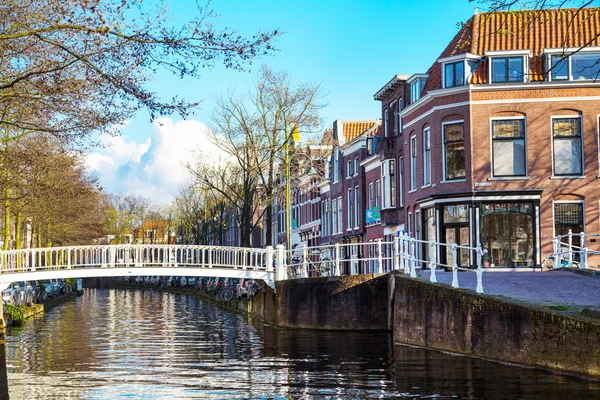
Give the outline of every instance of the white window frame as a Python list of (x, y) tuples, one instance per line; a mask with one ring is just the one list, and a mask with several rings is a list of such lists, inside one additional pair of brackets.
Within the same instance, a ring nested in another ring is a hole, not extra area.
[(353, 160), (349, 159), (345, 162), (347, 163), (346, 168), (346, 179), (348, 179), (352, 177), (352, 161)]
[(410, 189), (409, 194), (417, 190), (417, 167), (418, 163), (417, 156), (417, 140), (416, 135), (410, 136), (409, 147), (409, 153), (410, 161), (409, 165), (410, 175)]
[[(494, 117), (490, 118), (490, 169), (491, 177), (495, 179), (507, 180), (516, 179), (526, 179), (529, 177), (528, 172), (528, 145), (527, 128), (527, 124), (526, 117), (521, 115), (522, 116), (498, 117)], [(523, 120), (524, 139), (525, 165), (525, 175), (503, 176), (498, 176), (494, 175), (494, 168), (493, 129), (493, 121), (504, 120), (516, 120), (518, 119)]]
[(412, 237), (412, 213), (410, 212), (408, 212), (407, 217), (407, 231), (408, 235)]
[(404, 205), (404, 171), (403, 156), (399, 157), (397, 167), (399, 178), (398, 193), (399, 191), (399, 207), (403, 207)]
[(338, 232), (338, 223), (337, 200), (334, 198), (332, 202), (332, 219), (333, 225), (332, 230), (332, 234), (337, 234)]
[(354, 172), (353, 176), (358, 176), (359, 172), (359, 166), (358, 157), (355, 157), (353, 163), (353, 172)]
[[(582, 217), (583, 231), (586, 232), (586, 225), (585, 200), (552, 200), (552, 216), (553, 238), (556, 237), (556, 227), (555, 208), (555, 204), (582, 204)], [(573, 232), (573, 236), (581, 234), (579, 232)]]
[[(572, 70), (572, 56), (574, 53), (578, 54), (595, 53), (600, 56), (600, 47), (596, 46), (588, 46), (581, 48), (550, 48), (544, 49), (544, 53), (546, 56), (546, 68), (548, 81), (555, 82), (581, 81), (588, 82), (593, 81), (592, 79), (574, 80)], [(552, 57), (559, 57), (566, 56), (565, 59), (567, 62), (567, 79), (552, 80)]]
[(382, 203), (381, 205), (382, 197), (382, 187), (381, 182), (380, 180), (376, 180), (375, 183), (375, 207), (379, 207), (381, 209)]
[(340, 196), (337, 198), (338, 204), (338, 230), (338, 234), (343, 232), (343, 213), (342, 196)]
[(352, 188), (348, 188), (350, 189), (347, 189), (347, 226), (346, 224), (347, 230), (351, 230), (352, 228), (352, 218), (353, 214), (352, 205), (352, 196), (353, 196), (352, 192)]
[(339, 181), (339, 148), (336, 148), (334, 152), (334, 167), (333, 182), (336, 183)]
[(395, 201), (393, 201), (392, 196), (391, 190), (392, 184), (392, 179), (390, 165), (391, 161), (395, 162), (395, 159), (385, 159), (381, 164), (381, 185), (382, 199), (381, 209), (389, 209), (395, 207)]
[[(442, 83), (443, 83), (442, 87), (445, 88), (452, 88), (466, 85), (467, 75), (467, 69), (468, 67), (466, 58), (461, 60), (451, 61), (443, 63), (442, 66)], [(463, 65), (463, 81), (460, 85), (456, 84), (452, 86), (447, 86), (447, 84), (445, 80), (446, 74), (445, 75), (446, 67), (447, 66), (455, 64), (459, 64), (460, 63), (464, 64)]]
[[(440, 183), (453, 182), (466, 182), (466, 177), (467, 173), (466, 168), (466, 140), (465, 125), (464, 120), (453, 120), (455, 121), (442, 122), (442, 132), (441, 136), (442, 140), (442, 175), (443, 179)], [(458, 124), (463, 123), (463, 142), (465, 142), (465, 178), (449, 179), (447, 178), (446, 159), (446, 151), (445, 130), (445, 126), (448, 125)]]
[(357, 229), (359, 228), (359, 221), (360, 203), (360, 199), (359, 186), (355, 186), (354, 191), (354, 228)]
[[(564, 179), (577, 178), (581, 179), (586, 177), (585, 174), (585, 161), (584, 157), (585, 153), (584, 144), (584, 139), (583, 120), (582, 115), (576, 114), (569, 115), (554, 115), (550, 116), (550, 128), (551, 150), (552, 178), (553, 179)], [(553, 120), (556, 119), (563, 119), (566, 118), (575, 118), (579, 119), (580, 126), (581, 154), (581, 175), (555, 175), (554, 154), (554, 143)]]
[(368, 209), (372, 209), (373, 208), (374, 196), (373, 188), (374, 184), (375, 183), (371, 182), (368, 185)]
[(384, 109), (383, 124), (383, 129), (384, 137), (388, 137), (388, 119), (389, 111), (388, 113), (388, 108), (387, 105), (385, 111)]
[[(514, 84), (525, 83), (530, 81), (530, 65), (529, 60), (532, 56), (531, 50), (509, 50), (507, 51), (486, 51), (485, 54), (489, 59), (488, 72), (488, 84), (497, 84), (501, 85), (508, 84)], [(515, 81), (493, 82), (493, 58), (516, 58), (518, 57), (522, 57), (523, 75), (523, 81)]]
[[(423, 188), (430, 186), (432, 181), (431, 166), (431, 131), (430, 127), (426, 127), (423, 131)], [(429, 149), (427, 149), (427, 143), (429, 143)]]
[(421, 94), (420, 81), (421, 80), (417, 79), (416, 80), (410, 83), (411, 104), (414, 103), (419, 100)]

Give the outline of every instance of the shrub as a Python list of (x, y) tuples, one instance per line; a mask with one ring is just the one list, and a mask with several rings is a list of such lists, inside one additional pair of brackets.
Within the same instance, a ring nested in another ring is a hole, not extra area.
[(18, 324), (22, 324), (24, 321), (24, 315), (22, 309), (13, 305), (9, 304), (4, 304), (4, 312), (7, 313), (11, 314), (14, 323)]

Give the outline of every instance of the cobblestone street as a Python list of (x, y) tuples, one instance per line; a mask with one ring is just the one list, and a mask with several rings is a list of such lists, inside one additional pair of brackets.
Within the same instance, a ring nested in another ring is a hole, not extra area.
[[(485, 295), (502, 296), (539, 304), (558, 305), (566, 305), (580, 307), (600, 307), (600, 276), (587, 276), (563, 270), (542, 272), (492, 272), (484, 271), (483, 278), (483, 287)], [(476, 272), (460, 272), (458, 275), (459, 287), (474, 290), (476, 286)], [(438, 270), (436, 274), (438, 282), (450, 285), (452, 281), (452, 272), (442, 272)], [(429, 279), (431, 271), (427, 270), (420, 275), (424, 278)]]

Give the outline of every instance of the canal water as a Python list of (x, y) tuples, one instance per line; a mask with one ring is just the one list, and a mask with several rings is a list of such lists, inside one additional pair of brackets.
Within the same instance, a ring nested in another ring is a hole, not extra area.
[(215, 398), (222, 399), (245, 398), (274, 399), (297, 398), (525, 399), (600, 399), (600, 383), (471, 358), (455, 356), (425, 349), (393, 345), (390, 335), (382, 333), (323, 332), (275, 329), (188, 295), (157, 292), (152, 290), (90, 289), (81, 297), (55, 308), (8, 335), (4, 347), (10, 399), (110, 399), (123, 398), (166, 399)]

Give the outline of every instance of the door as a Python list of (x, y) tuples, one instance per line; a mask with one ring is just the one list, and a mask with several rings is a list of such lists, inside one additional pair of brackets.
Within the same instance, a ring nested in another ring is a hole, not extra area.
[[(459, 226), (444, 226), (444, 240), (447, 245), (445, 253), (446, 255), (446, 265), (452, 266), (454, 262), (454, 257), (451, 245), (455, 243), (460, 246), (470, 246), (469, 237), (469, 225), (461, 225)], [(470, 260), (470, 253), (468, 249), (458, 247), (457, 250), (457, 265), (461, 267), (468, 267), (471, 265)]]

